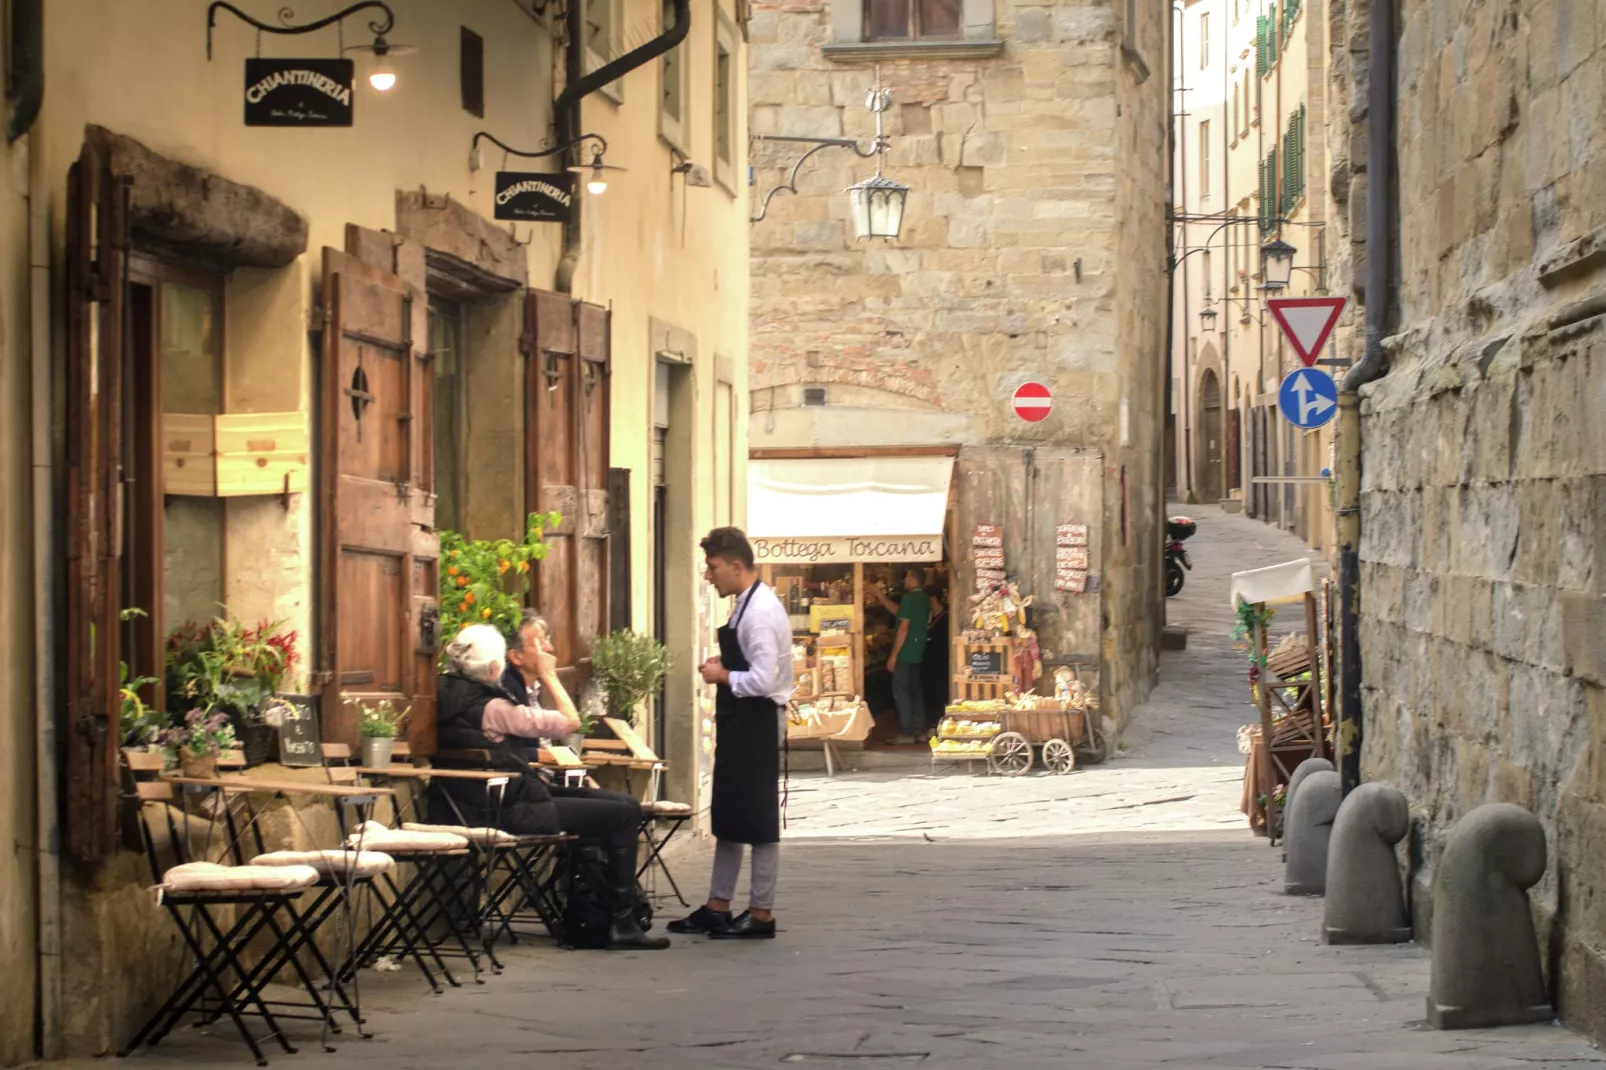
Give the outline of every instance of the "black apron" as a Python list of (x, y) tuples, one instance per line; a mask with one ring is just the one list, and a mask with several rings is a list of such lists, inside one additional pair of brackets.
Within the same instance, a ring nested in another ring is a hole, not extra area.
[[(715, 714), (716, 735), (711, 802), (711, 831), (718, 840), (753, 845), (780, 842), (780, 758), (779, 709), (769, 696), (736, 697), (727, 683), (717, 687)], [(759, 585), (756, 581), (741, 599), (729, 622), (717, 631), (722, 666), (731, 673), (750, 670), (737, 637), (737, 627)], [(779, 656), (791, 656), (784, 649)]]

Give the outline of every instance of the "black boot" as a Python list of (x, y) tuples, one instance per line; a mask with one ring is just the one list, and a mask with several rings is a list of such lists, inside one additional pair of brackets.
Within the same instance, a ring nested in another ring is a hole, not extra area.
[(632, 846), (609, 848), (608, 855), (609, 892), (612, 920), (607, 945), (609, 950), (659, 950), (670, 947), (670, 941), (665, 937), (648, 937), (641, 929), (636, 916), (636, 848)]

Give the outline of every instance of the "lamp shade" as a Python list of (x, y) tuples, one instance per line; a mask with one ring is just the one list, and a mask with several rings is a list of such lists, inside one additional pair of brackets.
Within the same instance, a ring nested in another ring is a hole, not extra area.
[(909, 192), (909, 188), (879, 174), (848, 189), (852, 216), (857, 238), (897, 238), (900, 234), (906, 199)]
[(1212, 333), (1215, 329), (1218, 315), (1216, 311), (1213, 307), (1207, 306), (1202, 308), (1199, 314), (1201, 331), (1205, 333)]
[(1280, 290), (1286, 288), (1290, 281), (1297, 249), (1285, 241), (1278, 239), (1262, 246), (1262, 283), (1265, 289)]

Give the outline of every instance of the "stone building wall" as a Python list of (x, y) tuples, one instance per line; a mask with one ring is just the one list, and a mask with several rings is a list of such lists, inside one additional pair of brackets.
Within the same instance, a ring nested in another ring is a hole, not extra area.
[(1606, 496), (1606, 440), (1598, 414), (1606, 403), (1606, 129), (1599, 105), (1606, 68), (1606, 7), (1591, 0), (1479, 0), (1463, 5), (1401, 0), (1398, 51), (1399, 325), (1390, 341), (1389, 373), (1363, 393), (1362, 633), (1365, 714), (1364, 775), (1399, 784), (1413, 800), (1411, 863), (1420, 934), (1425, 933), (1431, 884), (1447, 827), (1481, 802), (1504, 800), (1532, 808), (1548, 832), (1550, 866), (1533, 899), (1562, 1015), (1571, 1023), (1606, 1037), (1606, 901), (1594, 893), (1606, 876)]
[[(802, 169), (798, 194), (778, 193), (752, 235), (750, 378), (753, 448), (938, 444), (1098, 447), (1105, 452), (1105, 554), (1107, 700), (1116, 711), (1141, 697), (1153, 672), (1159, 598), (1157, 484), (1161, 435), (1166, 26), (1164, 14), (1141, 2), (1130, 49), (1123, 51), (1123, 6), (1091, 0), (998, 0), (981, 28), (969, 18), (982, 5), (966, 4), (969, 45), (915, 58), (910, 48), (856, 47), (851, 57), (828, 57), (821, 47), (838, 40), (843, 17), (827, 0), (757, 0), (751, 25), (750, 128), (757, 135), (871, 138), (875, 120), (864, 104), (877, 61), (895, 100), (885, 120), (893, 142), (885, 173), (911, 187), (900, 240), (873, 244), (855, 240), (843, 189), (873, 173), (873, 164), (837, 148), (814, 156)], [(805, 149), (793, 143), (755, 145), (755, 211)], [(1030, 425), (1013, 415), (1009, 397), (1028, 378), (1047, 382), (1056, 397), (1051, 417)], [(807, 387), (825, 387), (826, 405), (803, 406)]]

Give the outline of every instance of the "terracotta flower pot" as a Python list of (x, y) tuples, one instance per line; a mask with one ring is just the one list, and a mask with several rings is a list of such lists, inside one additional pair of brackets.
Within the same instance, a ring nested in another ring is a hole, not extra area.
[(200, 754), (186, 747), (180, 749), (179, 758), (180, 769), (183, 776), (197, 778), (213, 778), (216, 774), (218, 756), (214, 754)]

